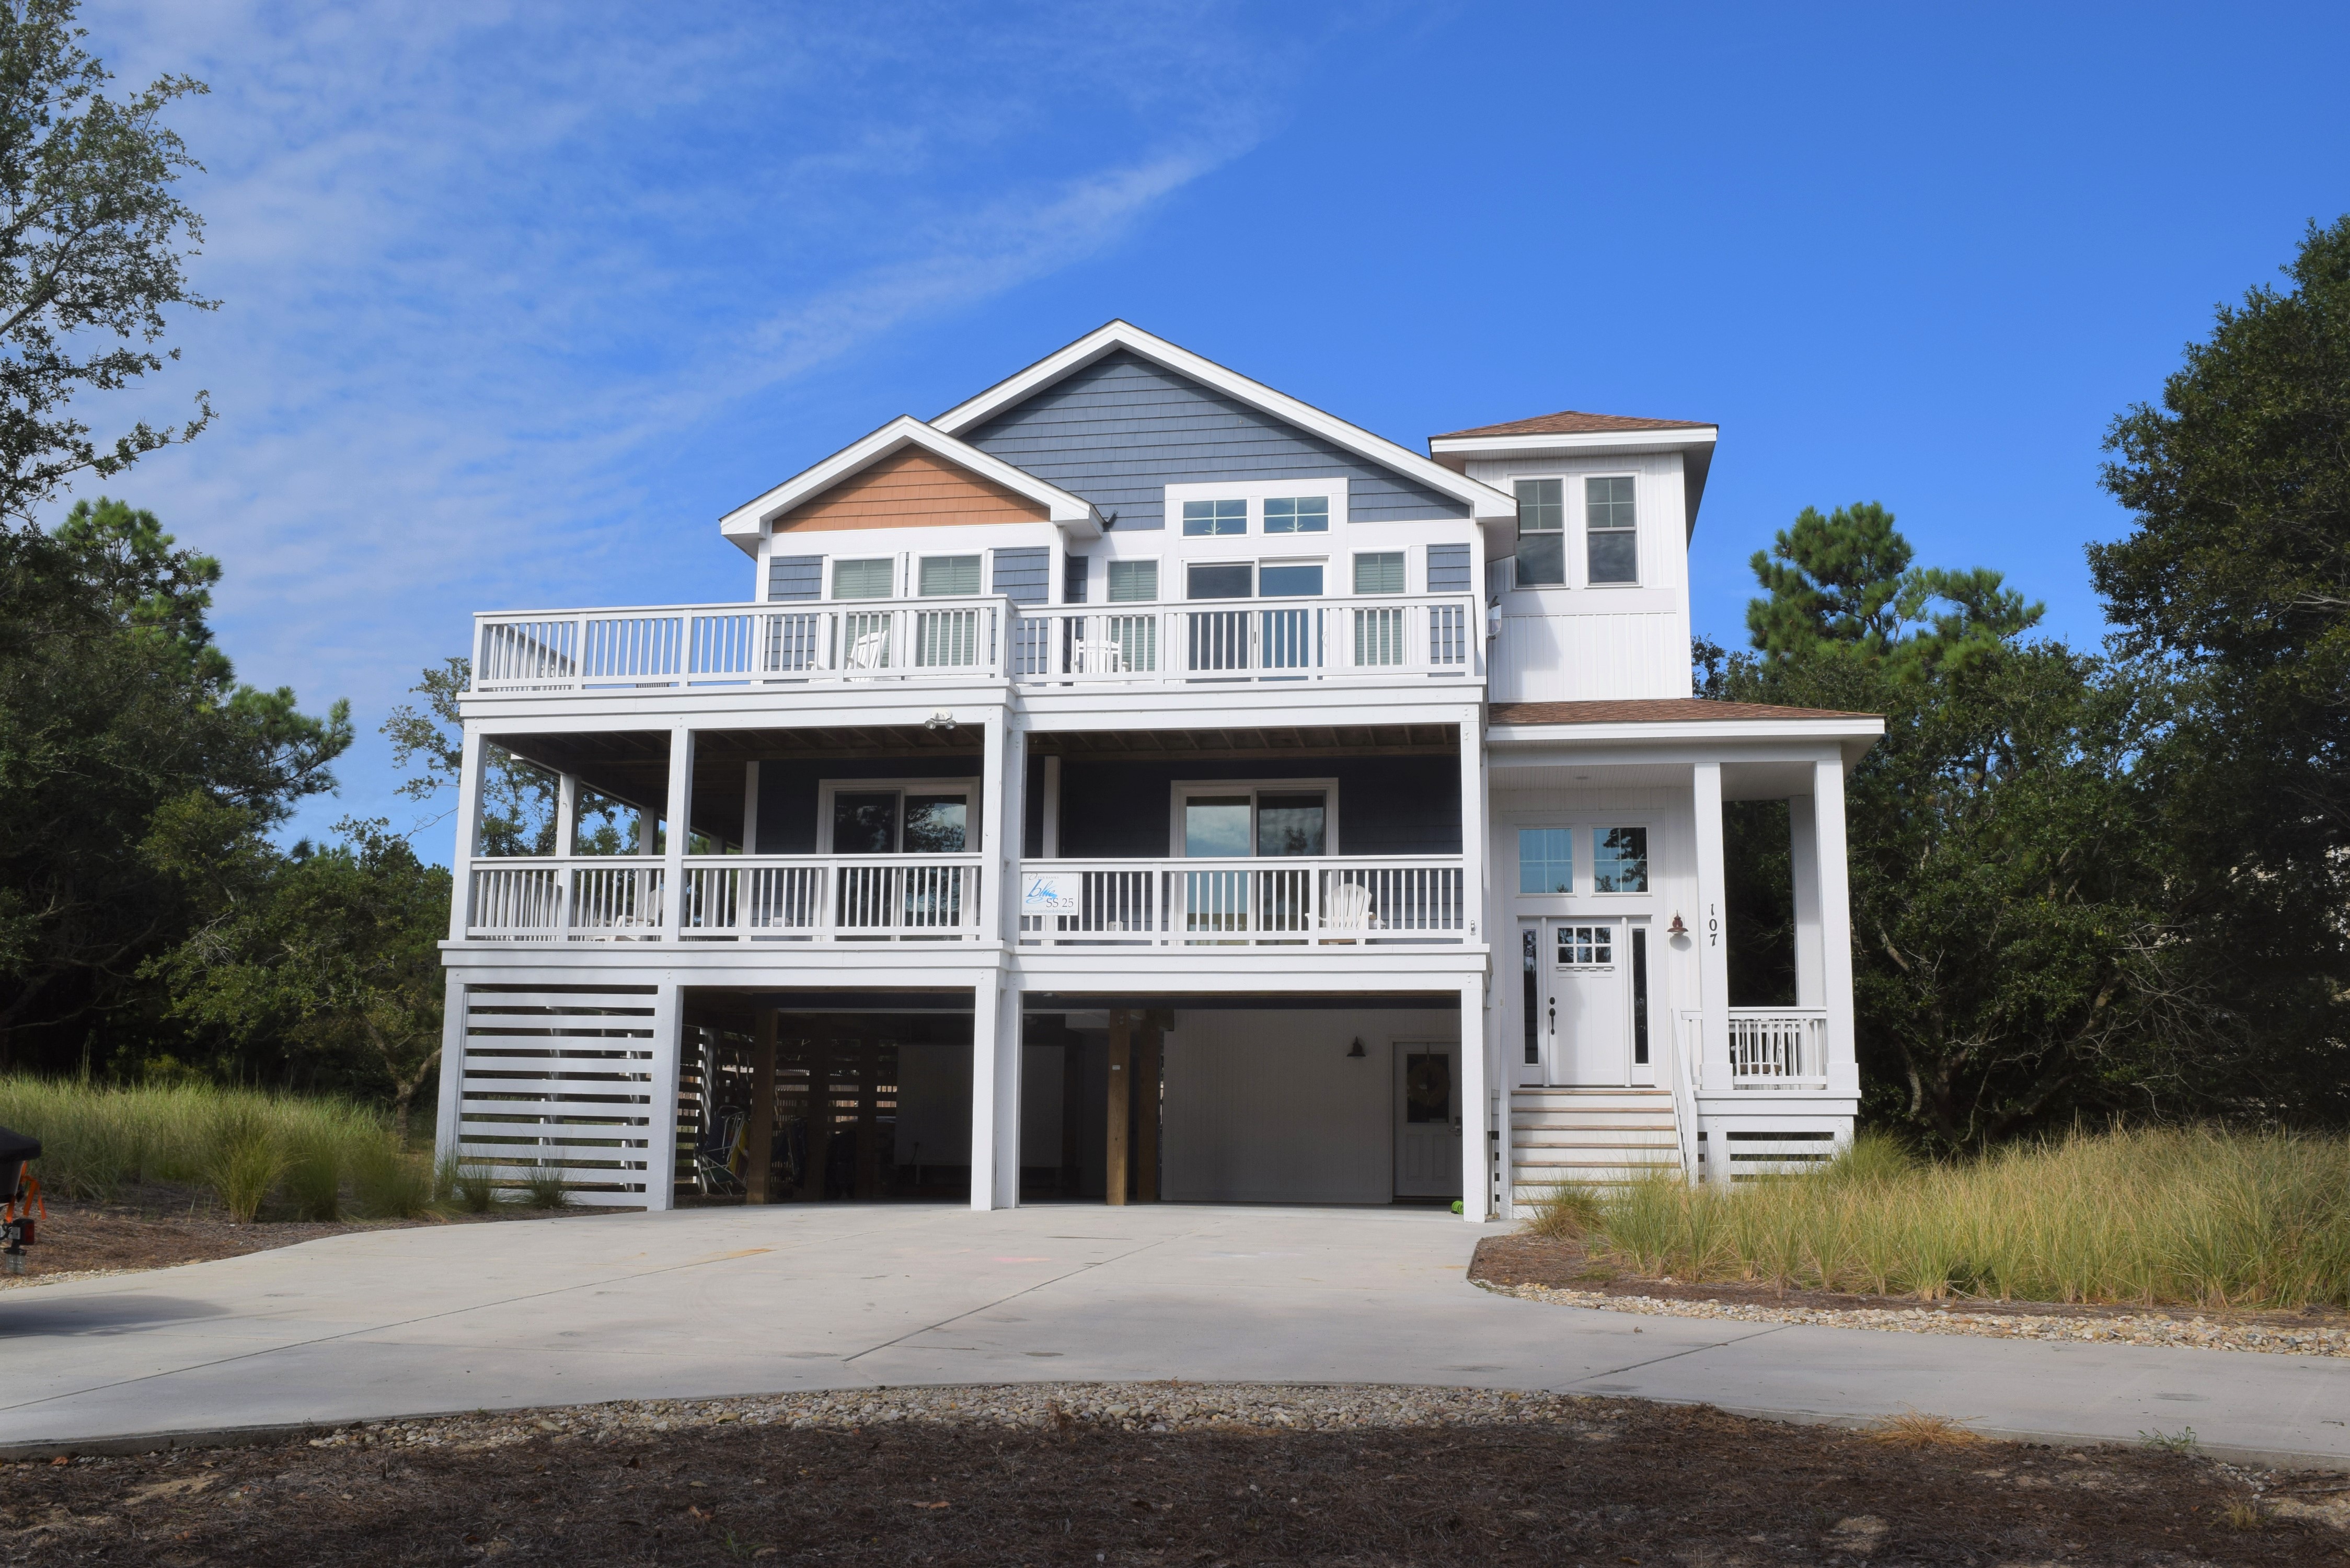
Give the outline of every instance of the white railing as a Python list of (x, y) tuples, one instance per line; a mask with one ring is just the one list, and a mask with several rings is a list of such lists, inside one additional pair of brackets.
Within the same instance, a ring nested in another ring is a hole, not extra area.
[(653, 689), (822, 680), (884, 680), (941, 676), (998, 676), (1003, 668), (1000, 638), (1013, 608), (1006, 600), (989, 597), (747, 606), (732, 605), (476, 615), (473, 690), (474, 695), (609, 689)]
[(1378, 858), (1305, 857), (1146, 861), (1035, 860), (1024, 862), (1019, 893), (1021, 941), (1027, 944), (1087, 946), (1326, 945), (1467, 941), (1475, 936), (1460, 857)]
[[(1825, 1047), (1826, 1016), (1825, 1009), (1730, 1009), (1728, 1050), (1731, 1089), (1825, 1089), (1827, 1085)], [(1700, 1086), (1704, 1088), (1702, 1064), (1703, 1014), (1695, 1011), (1680, 1013), (1685, 1037), (1691, 1043), (1690, 1062)]]
[(466, 934), (472, 940), (529, 941), (650, 940), (972, 940), (981, 931), (980, 857), (691, 857), (685, 864), (677, 909), (667, 907), (664, 864), (641, 857), (592, 857), (476, 859), (470, 870)]
[(1012, 641), (1012, 673), (1023, 682), (1186, 682), (1243, 680), (1298, 680), (1367, 674), (1468, 675), (1478, 672), (1481, 648), (1471, 595), (1298, 600), (1236, 600), (1170, 605), (1023, 607)]
[(998, 597), (668, 607), (476, 615), (472, 696), (518, 695), (589, 690), (674, 690), (743, 684), (886, 681), (945, 677), (1004, 677), (1032, 684), (1313, 680), (1354, 675), (1472, 676), (1482, 673), (1482, 644), (1472, 595), (1104, 606), (1017, 606)]

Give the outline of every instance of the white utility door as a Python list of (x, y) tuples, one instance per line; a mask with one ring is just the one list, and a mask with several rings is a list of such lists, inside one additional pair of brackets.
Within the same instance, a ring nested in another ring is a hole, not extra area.
[(1458, 1047), (1449, 1043), (1398, 1043), (1393, 1046), (1397, 1072), (1394, 1193), (1398, 1198), (1458, 1198), (1461, 1196), (1461, 1120), (1456, 1069)]
[(1575, 919), (1545, 921), (1546, 1023), (1549, 1032), (1548, 1080), (1554, 1085), (1626, 1085), (1630, 1080), (1631, 1051), (1629, 961), (1622, 920)]

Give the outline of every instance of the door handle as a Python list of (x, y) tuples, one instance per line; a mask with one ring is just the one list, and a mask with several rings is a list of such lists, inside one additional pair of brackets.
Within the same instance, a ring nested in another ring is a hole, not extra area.
[(1549, 998), (1548, 1015), (1549, 1032), (1555, 1034), (1555, 997)]

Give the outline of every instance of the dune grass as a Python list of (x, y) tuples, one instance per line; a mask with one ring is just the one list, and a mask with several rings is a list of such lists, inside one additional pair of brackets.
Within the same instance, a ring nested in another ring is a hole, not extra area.
[(1815, 1172), (1700, 1188), (1657, 1177), (1607, 1189), (1565, 1189), (1538, 1205), (1530, 1228), (1548, 1234), (1588, 1237), (1594, 1255), (1642, 1275), (1899, 1296), (2293, 1309), (2316, 1304), (2350, 1307), (2350, 1138), (2285, 1134), (2147, 1127), (2078, 1135), (1953, 1162), (1921, 1162), (1893, 1139), (1864, 1133), (1847, 1153)]
[(431, 1206), (430, 1167), (399, 1148), (383, 1116), (368, 1107), (340, 1099), (291, 1096), (204, 1085), (116, 1085), (14, 1075), (0, 1077), (0, 1124), (40, 1138), (45, 1151), (33, 1168), (49, 1194), (101, 1201), (114, 1200), (125, 1187), (148, 1181), (209, 1187), (239, 1221), (271, 1216), (316, 1220), (413, 1217)]

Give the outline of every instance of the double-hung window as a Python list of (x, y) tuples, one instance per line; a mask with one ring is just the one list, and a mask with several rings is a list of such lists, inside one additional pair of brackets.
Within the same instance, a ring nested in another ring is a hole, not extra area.
[(1647, 893), (1649, 889), (1648, 857), (1646, 828), (1642, 827), (1614, 827), (1594, 832), (1594, 891), (1600, 893)]
[(981, 557), (976, 555), (923, 557), (919, 566), (918, 591), (920, 597), (973, 596), (980, 592)]
[(1588, 477), (1585, 482), (1586, 516), (1587, 582), (1594, 585), (1626, 585), (1639, 581), (1634, 493), (1635, 482), (1630, 476)]
[(1183, 535), (1191, 537), (1240, 535), (1247, 532), (1248, 504), (1246, 499), (1214, 499), (1211, 500), (1186, 500), (1181, 504), (1181, 524)]
[(1514, 486), (1518, 510), (1518, 532), (1515, 582), (1518, 587), (1560, 587), (1565, 584), (1564, 481), (1556, 479), (1517, 480)]
[(1519, 861), (1519, 891), (1522, 897), (1571, 895), (1575, 892), (1573, 829), (1565, 827), (1522, 828), (1518, 832)]
[[(1351, 617), (1354, 631), (1354, 662), (1357, 668), (1373, 668), (1404, 663), (1406, 613), (1401, 606), (1357, 607)], [(1353, 588), (1357, 596), (1399, 595), (1405, 591), (1405, 556), (1402, 551), (1357, 553), (1353, 558)]]
[(841, 559), (833, 562), (833, 596), (836, 599), (884, 598), (891, 597), (894, 562), (887, 557), (876, 559)]
[(1402, 594), (1405, 590), (1405, 554), (1400, 551), (1356, 554), (1354, 557), (1354, 592), (1357, 595)]
[(1155, 560), (1112, 560), (1107, 567), (1107, 601), (1113, 603), (1146, 603), (1157, 600), (1159, 594), (1159, 563)]

